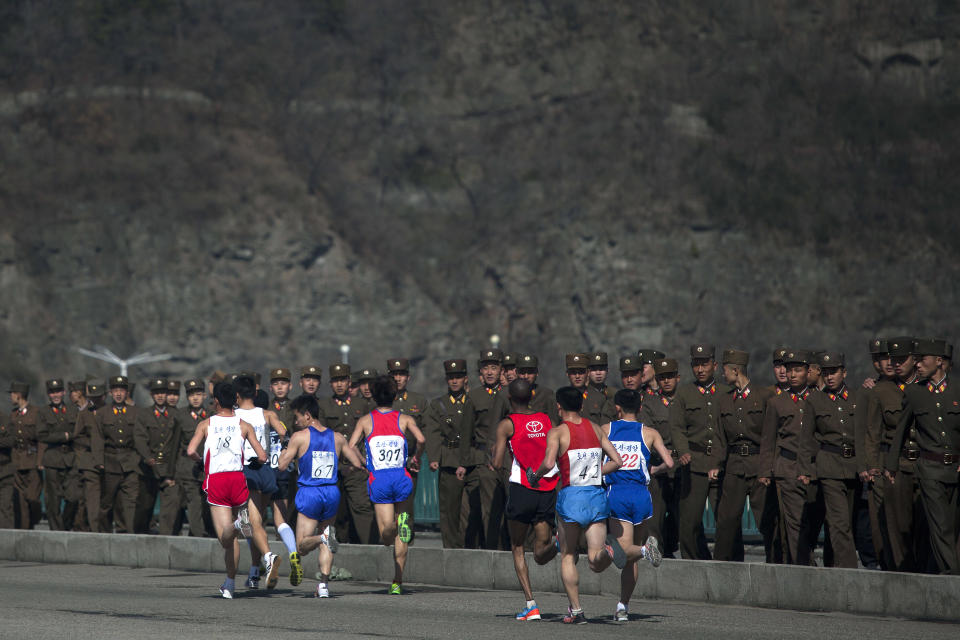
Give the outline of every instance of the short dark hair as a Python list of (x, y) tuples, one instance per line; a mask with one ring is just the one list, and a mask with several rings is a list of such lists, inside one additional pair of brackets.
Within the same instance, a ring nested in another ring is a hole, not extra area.
[(315, 396), (303, 394), (299, 396), (292, 401), (290, 405), (290, 409), (295, 412), (303, 414), (308, 414), (315, 419), (319, 419), (319, 403)]
[(581, 391), (571, 386), (560, 387), (556, 392), (556, 401), (564, 411), (573, 411), (578, 412), (582, 409), (583, 403), (583, 395)]
[(267, 409), (269, 406), (269, 397), (266, 392), (262, 389), (258, 389), (255, 394), (254, 403), (255, 407), (258, 407), (262, 409)]
[(392, 376), (384, 375), (378, 375), (370, 384), (370, 389), (372, 397), (378, 407), (386, 407), (392, 405), (397, 395), (398, 391), (396, 382)]
[(231, 410), (236, 403), (237, 392), (233, 385), (228, 382), (219, 382), (214, 387), (213, 393), (215, 400), (219, 403), (220, 407), (225, 409), (230, 408)]
[(509, 383), (508, 388), (509, 399), (517, 404), (529, 404), (532, 397), (532, 387), (528, 381), (518, 378)]
[(256, 387), (254, 379), (250, 376), (246, 375), (241, 375), (234, 380), (233, 385), (238, 396), (243, 399), (254, 399), (256, 396)]
[(642, 396), (635, 389), (622, 389), (617, 391), (614, 397), (614, 404), (620, 407), (627, 412), (634, 413), (641, 408), (642, 400)]

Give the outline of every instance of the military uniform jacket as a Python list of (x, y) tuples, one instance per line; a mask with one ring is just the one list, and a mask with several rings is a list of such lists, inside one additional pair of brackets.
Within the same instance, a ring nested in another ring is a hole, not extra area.
[(496, 433), (498, 424), (509, 412), (506, 396), (507, 392), (499, 386), (489, 389), (484, 386), (470, 391), (468, 395), (475, 412), (475, 425), (469, 451), (464, 453), (464, 466), (471, 466), (481, 464), (488, 464), (491, 460), (492, 451), (496, 442)]
[[(328, 428), (340, 433), (349, 441), (359, 418), (368, 413), (375, 407), (371, 407), (366, 399), (359, 395), (355, 397), (349, 397), (341, 400), (332, 396), (323, 398), (319, 400), (321, 414), (320, 421)], [(363, 458), (365, 454), (365, 444), (362, 438), (358, 443), (357, 448)], [(340, 465), (350, 464), (341, 454)]]
[(533, 391), (533, 397), (528, 407), (535, 412), (541, 412), (545, 413), (550, 417), (551, 421), (554, 426), (558, 425), (560, 421), (555, 394), (554, 390), (534, 384)]
[(142, 473), (140, 466), (141, 458), (134, 445), (137, 408), (126, 405), (116, 405), (112, 403), (99, 409), (95, 413), (104, 441), (104, 463), (105, 471), (109, 473), (123, 473), (134, 472), (138, 474)]
[[(673, 450), (672, 432), (670, 428), (669, 417), (669, 407), (672, 399), (658, 393), (654, 399), (648, 399), (645, 397), (640, 411), (638, 416), (641, 422), (645, 425), (656, 429), (660, 434), (665, 446), (669, 450)], [(658, 459), (659, 457), (655, 451), (651, 451), (651, 455)]]
[(14, 467), (12, 461), (12, 449), (14, 445), (15, 438), (6, 425), (0, 423), (0, 479), (13, 475)]
[[(171, 478), (175, 475), (181, 443), (181, 435), (183, 418), (177, 409), (168, 406), (160, 407), (154, 406), (138, 410), (135, 426), (135, 447), (143, 461), (144, 473), (151, 473), (159, 479)], [(152, 468), (145, 462), (152, 457), (157, 462)]]
[(63, 469), (72, 468), (75, 463), (75, 456), (73, 435), (78, 415), (77, 407), (72, 404), (64, 404), (57, 407), (46, 405), (40, 411), (40, 422), (38, 426), (38, 438), (41, 448), (45, 448), (42, 458), (44, 467)]
[(472, 440), (476, 421), (476, 413), (469, 396), (465, 393), (458, 400), (448, 393), (430, 401), (424, 415), (424, 421), (427, 455), (430, 462), (438, 462), (441, 467), (455, 468), (461, 466), (473, 466), (474, 462), (470, 444)]
[(691, 457), (690, 468), (693, 472), (704, 473), (722, 466), (726, 443), (723, 433), (719, 426), (719, 398), (729, 392), (730, 386), (715, 382), (707, 386), (696, 384), (684, 385), (677, 390), (669, 409), (669, 417), (673, 445), (680, 456), (689, 453)]
[[(399, 392), (393, 403), (392, 408), (399, 411), (403, 414), (411, 416), (414, 420), (418, 428), (423, 432), (423, 414), (427, 405), (427, 399), (422, 394), (405, 389), (404, 391)], [(409, 455), (413, 455), (416, 451), (416, 439), (410, 431), (405, 432)]]
[(296, 424), (296, 420), (294, 412), (290, 408), (290, 398), (277, 399), (275, 396), (272, 400), (269, 408), (277, 414), (278, 418), (286, 428), (288, 433), (288, 438), (297, 429)]
[(897, 470), (899, 454), (911, 427), (915, 428), (917, 445), (921, 451), (938, 455), (949, 454), (954, 456), (953, 462), (948, 464), (920, 458), (917, 464), (925, 464), (925, 470), (935, 470), (936, 479), (946, 482), (957, 482), (957, 468), (960, 464), (960, 401), (960, 382), (946, 377), (937, 388), (929, 381), (906, 385), (904, 390), (903, 409), (885, 463), (885, 469)]
[(616, 409), (613, 400), (615, 394), (615, 390), (605, 385), (601, 389), (589, 383), (583, 394), (584, 401), (581, 414), (597, 424), (602, 425), (612, 421), (616, 419)]
[(40, 421), (40, 413), (38, 408), (32, 404), (12, 411), (8, 429), (14, 438), (12, 453), (12, 462), (15, 469), (20, 470), (36, 469), (43, 462), (39, 459), (38, 440), (38, 433)]
[[(871, 390), (871, 401), (867, 416), (865, 441), (867, 458), (866, 463), (875, 469), (884, 469), (886, 455), (891, 449), (903, 409), (904, 390), (910, 385), (915, 385), (916, 382), (906, 383), (890, 380), (881, 380)], [(909, 460), (903, 455), (907, 452), (913, 456), (919, 451), (915, 423), (911, 423), (906, 429), (901, 450), (899, 452), (899, 471), (915, 471), (915, 460)]]
[(104, 466), (104, 441), (99, 422), (93, 409), (93, 404), (78, 411), (77, 420), (73, 433), (75, 458), (77, 468), (81, 470), (95, 471)]
[(800, 450), (803, 459), (815, 459), (813, 476), (818, 478), (837, 479), (855, 479), (861, 465), (856, 457), (862, 453), (856, 450), (856, 424), (855, 415), (862, 396), (855, 390), (850, 390), (846, 386), (835, 392), (826, 389), (819, 393), (812, 393), (808, 399), (813, 412), (813, 420), (805, 421)]
[(212, 413), (205, 407), (195, 409), (189, 406), (181, 410), (181, 424), (179, 448), (176, 465), (175, 478), (185, 480), (200, 480), (203, 476), (203, 462), (194, 460), (187, 455), (187, 449), (189, 444), (196, 432), (197, 425), (202, 421), (211, 417)]
[(759, 475), (760, 463), (759, 451), (762, 438), (764, 416), (767, 400), (775, 394), (768, 388), (753, 389), (752, 385), (748, 385), (742, 392), (735, 388), (719, 397), (720, 424), (727, 446), (724, 451), (725, 461), (725, 473), (746, 477), (755, 477)]
[(801, 393), (785, 392), (770, 397), (767, 402), (764, 415), (758, 476), (782, 478), (795, 481), (799, 475), (813, 475), (813, 468), (809, 458), (801, 466), (801, 436), (806, 422), (813, 419), (813, 410), (808, 401), (809, 397), (816, 392), (808, 388)]

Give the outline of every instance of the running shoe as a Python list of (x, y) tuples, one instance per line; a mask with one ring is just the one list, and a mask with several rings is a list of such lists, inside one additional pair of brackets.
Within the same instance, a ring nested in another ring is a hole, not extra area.
[(271, 552), (264, 556), (264, 563), (266, 571), (266, 588), (271, 589), (275, 588), (278, 581), (278, 577), (280, 561), (280, 557)]
[(401, 595), (402, 593), (400, 584), (394, 582), (389, 589), (388, 594), (391, 595)]
[(252, 527), (249, 520), (248, 510), (244, 508), (239, 511), (239, 512), (234, 524), (235, 528), (240, 531), (244, 538), (250, 538), (252, 535)]
[(606, 543), (605, 547), (612, 560), (614, 565), (619, 569), (623, 569), (625, 567), (627, 560), (627, 555), (615, 536), (608, 534), (606, 538)]
[(644, 547), (646, 551), (646, 556), (653, 567), (660, 567), (662, 560), (662, 554), (659, 549), (657, 539), (653, 536), (649, 536), (646, 541)]
[(316, 597), (321, 598), (329, 598), (329, 591), (328, 587), (326, 583), (319, 583), (317, 589)]
[(524, 621), (541, 620), (541, 614), (539, 609), (536, 605), (531, 607), (527, 607), (516, 615), (516, 619), (519, 621)]
[(409, 514), (406, 512), (401, 512), (398, 518), (398, 531), (399, 539), (404, 543), (409, 543), (412, 538), (412, 532), (408, 523), (409, 521)]
[(618, 608), (615, 612), (613, 617), (614, 621), (619, 622), (624, 622), (629, 621), (629, 616), (627, 610), (625, 609)]
[(248, 576), (245, 582), (245, 587), (251, 589), (259, 589), (259, 583), (260, 579), (259, 576)]
[(565, 624), (585, 624), (588, 622), (583, 613), (582, 610), (575, 613), (571, 611), (561, 620)]
[(299, 553), (294, 551), (289, 554), (290, 567), (291, 567), (289, 578), (291, 586), (298, 586), (302, 581), (304, 573)]
[(233, 590), (227, 589), (225, 583), (221, 584), (219, 588), (222, 598), (227, 599), (233, 599), (234, 595)]
[(321, 536), (321, 543), (327, 546), (331, 553), (336, 554), (339, 547), (339, 543), (336, 537), (334, 530), (327, 526)]

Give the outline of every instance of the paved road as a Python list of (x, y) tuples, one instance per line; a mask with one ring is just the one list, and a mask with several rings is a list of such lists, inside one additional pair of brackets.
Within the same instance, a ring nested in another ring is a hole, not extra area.
[(80, 638), (91, 640), (106, 638), (278, 638), (328, 637), (347, 638), (393, 638), (492, 639), (516, 636), (522, 640), (569, 638), (667, 638), (674, 640), (713, 638), (859, 639), (958, 638), (956, 625), (834, 614), (815, 614), (728, 606), (640, 601), (633, 603), (630, 623), (610, 622), (611, 598), (584, 597), (584, 609), (593, 624), (570, 628), (559, 622), (567, 601), (559, 594), (542, 594), (537, 600), (549, 618), (541, 622), (518, 623), (511, 617), (522, 602), (518, 593), (411, 586), (405, 596), (386, 596), (384, 585), (353, 582), (332, 582), (334, 597), (324, 601), (309, 597), (317, 582), (308, 579), (300, 588), (290, 588), (284, 571), (279, 588), (271, 592), (238, 590), (238, 597), (231, 601), (221, 599), (217, 591), (222, 575), (80, 565), (58, 565), (0, 562), (0, 637), (6, 639)]

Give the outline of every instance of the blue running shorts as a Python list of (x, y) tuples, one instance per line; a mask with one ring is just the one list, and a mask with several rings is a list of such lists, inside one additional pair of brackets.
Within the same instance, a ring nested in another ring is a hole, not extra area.
[(316, 486), (299, 486), (294, 500), (298, 511), (305, 516), (320, 522), (327, 520), (336, 516), (340, 502), (340, 491), (336, 484)]
[(607, 490), (606, 494), (611, 517), (634, 525), (638, 525), (652, 516), (652, 499), (647, 486), (639, 483), (624, 483), (611, 485)]
[(371, 471), (368, 480), (368, 492), (371, 502), (383, 504), (404, 502), (413, 490), (413, 481), (406, 470), (389, 472), (381, 471), (377, 472)]
[(586, 528), (592, 523), (605, 520), (609, 517), (609, 509), (606, 496), (602, 487), (598, 486), (570, 486), (560, 490), (557, 497), (556, 512), (562, 521), (579, 524), (582, 528)]

